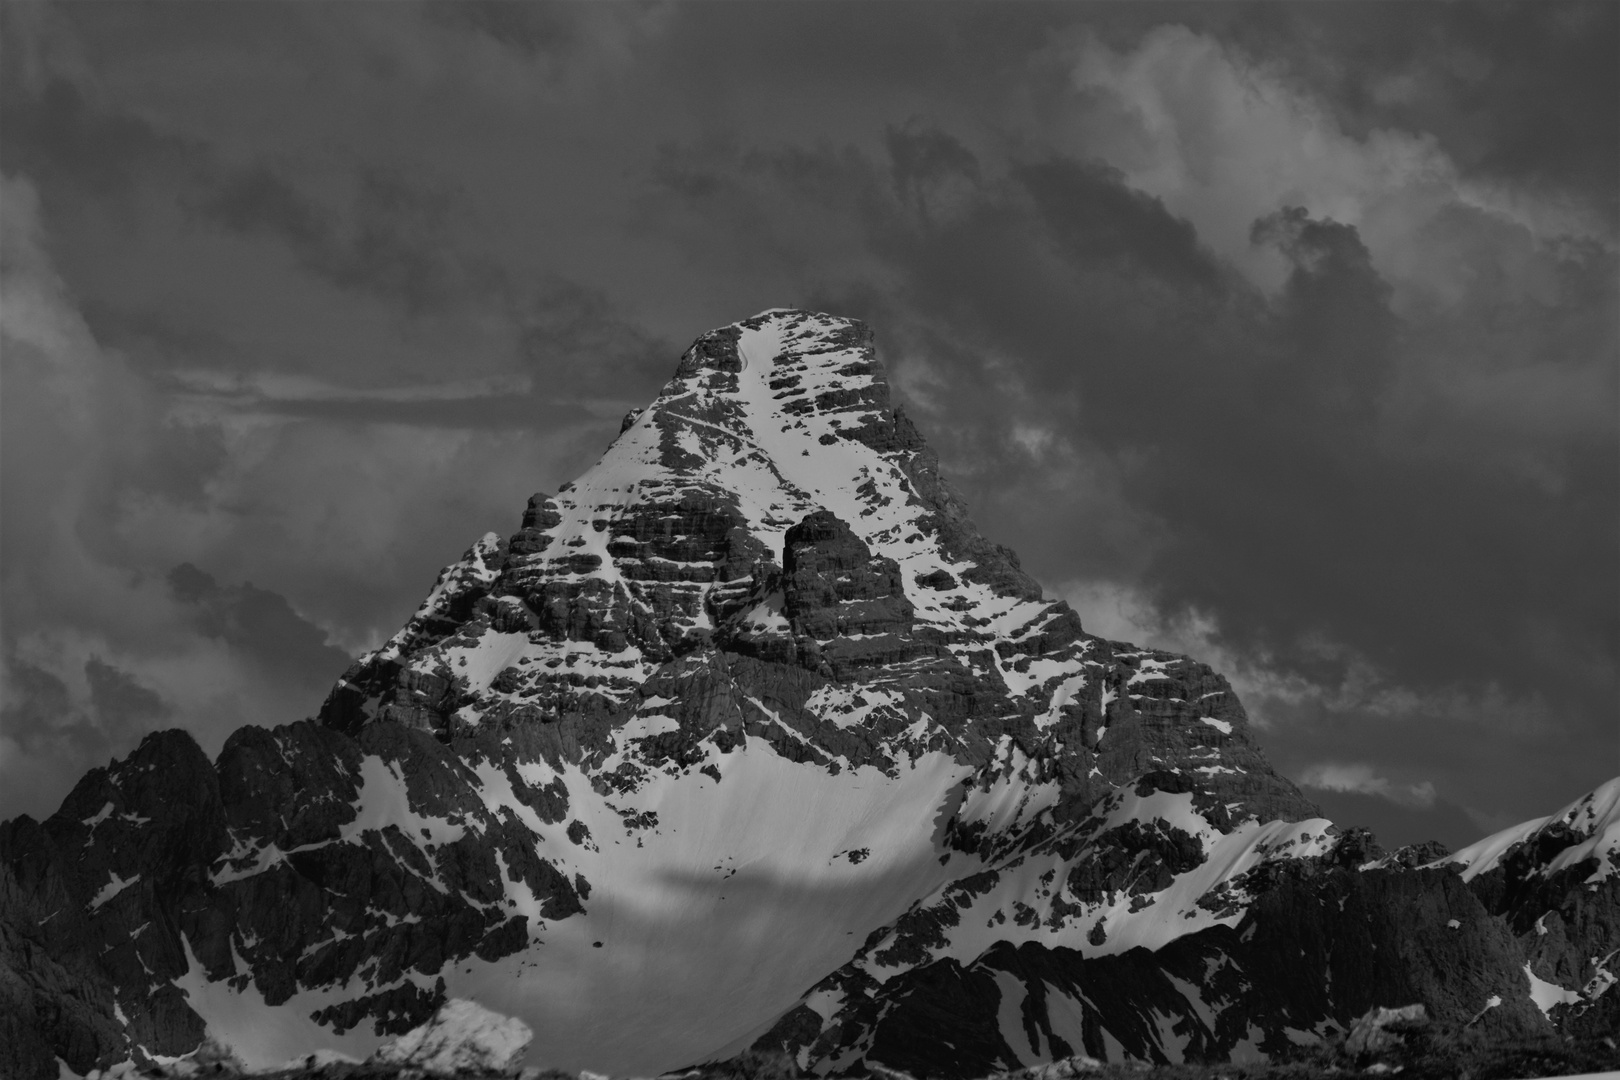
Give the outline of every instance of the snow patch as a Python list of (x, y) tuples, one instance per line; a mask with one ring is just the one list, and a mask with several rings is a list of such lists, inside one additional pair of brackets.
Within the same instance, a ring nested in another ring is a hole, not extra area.
[(1036, 1040), (1033, 1044), (1023, 1022), (1023, 1004), (1027, 995), (1027, 989), (1021, 980), (1009, 972), (993, 969), (1000, 997), (998, 1008), (998, 1024), (1003, 1040), (1016, 1056), (1019, 1065), (1029, 1065), (1039, 1062), (1042, 1055), (1039, 1045), (1040, 1035), (1036, 1032)]
[[(970, 768), (939, 752), (900, 757), (897, 777), (869, 765), (833, 773), (783, 759), (766, 740), (751, 735), (728, 754), (710, 746), (708, 760), (679, 773), (653, 772), (636, 791), (599, 793), (579, 766), (567, 764), (560, 773), (568, 792), (570, 818), (586, 825), (600, 850), (575, 846), (565, 837), (566, 823), (546, 824), (536, 837), (544, 856), (580, 874), (593, 888), (585, 912), (532, 929), (532, 948), (491, 963), (458, 964), (443, 971), (448, 996), (472, 1000), (530, 1023), (551, 1067), (611, 1069), (617, 1074), (653, 1071), (673, 1058), (697, 1059), (771, 1021), (800, 1000), (806, 988), (847, 961), (871, 932), (898, 917), (913, 898), (925, 895), (959, 871), (941, 865), (932, 839), (942, 807), (953, 803)], [(657, 829), (626, 835), (623, 814), (656, 813)], [(771, 954), (771, 964), (737, 965), (736, 956)], [(856, 866), (840, 853), (864, 848), (870, 854)], [(712, 763), (723, 775), (719, 785), (698, 769)], [(499, 783), (490, 782), (485, 794), (500, 802)]]
[(276, 1008), (268, 1005), (254, 982), (250, 980), (240, 992), (223, 981), (210, 983), (186, 936), (180, 935), (187, 963), (187, 973), (172, 981), (215, 1038), (232, 1049), (248, 1068), (267, 1070), (321, 1048), (364, 1057), (382, 1041), (366, 1023), (341, 1036), (317, 1024), (310, 1014), (368, 992), (372, 988), (361, 985), (299, 991)]
[(1531, 970), (1531, 966), (1528, 962), (1522, 966), (1529, 984), (1529, 993), (1532, 1000), (1544, 1015), (1550, 1016), (1551, 1010), (1557, 1005), (1578, 1003), (1583, 999), (1579, 991), (1565, 989), (1553, 983), (1538, 978)]
[(533, 1039), (533, 1032), (523, 1021), (494, 1012), (472, 1001), (452, 998), (444, 1003), (429, 1022), (381, 1046), (371, 1059), (379, 1063), (418, 1068), (435, 1075), (453, 1076), (463, 1072), (502, 1073), (512, 1071)]
[(1036, 726), (1043, 730), (1050, 727), (1062, 718), (1062, 707), (1072, 703), (1075, 695), (1087, 684), (1086, 674), (1082, 673), (1063, 680), (1053, 692), (1049, 705), (1044, 715), (1036, 719)]
[(836, 684), (829, 684), (817, 689), (807, 701), (805, 707), (808, 712), (830, 721), (842, 729), (866, 724), (869, 718), (878, 713), (899, 715), (904, 705), (904, 696), (898, 692)]
[[(1171, 677), (1163, 670), (1170, 664), (1178, 661), (1168, 661), (1156, 659), (1149, 657), (1143, 657), (1140, 661), (1138, 668), (1126, 682), (1127, 687), (1138, 685), (1147, 681), (1167, 680)], [(1119, 654), (1124, 657), (1132, 654)]]
[(1463, 865), (1462, 878), (1467, 881), (1496, 867), (1506, 853), (1516, 845), (1527, 841), (1551, 824), (1562, 823), (1583, 839), (1557, 853), (1540, 871), (1545, 877), (1589, 859), (1597, 860), (1597, 869), (1585, 880), (1588, 885), (1620, 872), (1620, 777), (1616, 777), (1576, 800), (1557, 813), (1512, 826), (1429, 865), (1436, 867), (1450, 863)]
[(138, 874), (126, 879), (113, 872), (110, 881), (95, 895), (90, 904), (90, 910), (98, 909), (121, 892), (128, 886), (140, 880)]
[(451, 823), (448, 819), (420, 814), (411, 808), (407, 784), (398, 764), (385, 761), (378, 755), (367, 755), (361, 760), (360, 787), (355, 800), (356, 818), (341, 827), (340, 836), (344, 842), (359, 842), (364, 832), (383, 829), (391, 825), (399, 826), (414, 843), (425, 834), (428, 843), (445, 844), (459, 840), (466, 832), (466, 826)]

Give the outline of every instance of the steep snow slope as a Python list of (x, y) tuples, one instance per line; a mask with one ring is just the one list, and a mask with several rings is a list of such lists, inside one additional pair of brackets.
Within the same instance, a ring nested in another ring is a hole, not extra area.
[(1509, 852), (1534, 844), (1544, 836), (1555, 842), (1557, 852), (1534, 869), (1540, 876), (1549, 876), (1589, 860), (1596, 860), (1587, 882), (1594, 883), (1620, 872), (1620, 778), (1615, 778), (1571, 803), (1555, 814), (1508, 827), (1431, 865), (1454, 864), (1460, 866), (1465, 881), (1498, 868)]
[(731, 754), (713, 753), (721, 782), (699, 772), (654, 781), (615, 806), (658, 815), (659, 824), (631, 837), (604, 798), (582, 798), (575, 806), (603, 849), (570, 859), (592, 884), (586, 911), (537, 933), (532, 950), (446, 978), (449, 991), (531, 1019), (548, 1061), (643, 1071), (698, 1057), (792, 1004), (805, 984), (843, 962), (871, 928), (897, 916), (911, 897), (935, 887), (945, 875), (932, 842), (941, 794), (963, 770), (943, 754), (926, 754), (892, 779), (870, 765), (833, 774), (796, 766), (753, 737)]
[(1611, 989), (1620, 979), (1620, 778), (1612, 779), (1554, 814), (1506, 829), (1431, 865), (1437, 868), (1461, 868), (1460, 875), (1493, 913), (1500, 915), (1520, 940), (1525, 958), (1523, 973), (1539, 1010), (1571, 1034), (1610, 1034), (1620, 1025), (1620, 996)]

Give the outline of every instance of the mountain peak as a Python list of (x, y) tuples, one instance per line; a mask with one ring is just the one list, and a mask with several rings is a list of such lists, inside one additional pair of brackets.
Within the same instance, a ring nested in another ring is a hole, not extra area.
[[(411, 623), (346, 677), (322, 711), (328, 721), (347, 728), (385, 715), (442, 731), (503, 711), (537, 708), (547, 715), (623, 710), (659, 663), (718, 642), (743, 653), (848, 675), (857, 661), (848, 621), (782, 607), (789, 531), (817, 515), (841, 522), (842, 534), (821, 541), (861, 551), (907, 618), (885, 622), (891, 655), (956, 649), (955, 662), (1000, 686), (1006, 680), (990, 647), (998, 637), (1041, 629), (1037, 639), (1055, 648), (1083, 636), (1078, 618), (1063, 603), (1048, 603), (1009, 550), (984, 540), (939, 472), (938, 460), (904, 412), (894, 407), (869, 327), (855, 319), (780, 308), (700, 335), (654, 402), (627, 416), (620, 434), (597, 463), (553, 496), (535, 495), (510, 540), (487, 536), (445, 573)], [(794, 603), (812, 603), (813, 588), (793, 593)], [(567, 683), (546, 673), (567, 668)]]
[[(1419, 985), (1434, 1016), (1517, 1034), (1545, 1030), (1561, 1008), (1601, 1025), (1612, 943), (1540, 930), (1561, 888), (1614, 890), (1611, 790), (1467, 855), (1471, 875), (1370, 868), (1365, 837), (1338, 834), (1260, 754), (1231, 685), (1198, 660), (1090, 636), (1067, 605), (1045, 599), (1011, 552), (981, 537), (915, 427), (895, 408), (865, 325), (821, 314), (777, 309), (700, 336), (653, 403), (632, 414), (599, 462), (555, 495), (535, 494), (512, 535), (486, 534), (443, 573), (402, 630), (345, 672), (315, 722), (235, 731), (213, 765), (179, 734), (149, 738), (126, 763), (90, 773), (51, 820), (0, 826), (0, 969), (19, 958), (31, 998), (0, 993), (0, 1032), (52, 1016), (50, 1034), (26, 1047), (28, 1075), (183, 1052), (212, 1035), (261, 1066), (320, 1047), (365, 1054), (460, 998), (522, 1019), (547, 1063), (651, 1073), (745, 1046), (787, 1051), (812, 1072), (858, 1074), (877, 1061), (926, 1075), (970, 1076), (1074, 1053), (1161, 1061), (1282, 1052)], [(1534, 950), (1524, 951), (1497, 922), (1502, 905)], [(84, 986), (64, 991), (61, 971), (86, 972)]]
[(862, 322), (818, 313), (778, 309), (702, 334), (684, 354), (672, 379), (650, 406), (633, 415), (602, 459), (561, 493), (573, 505), (592, 498), (603, 508), (624, 506), (670, 487), (708, 490), (730, 494), (756, 539), (775, 552), (787, 527), (816, 509), (827, 509), (854, 523), (870, 544), (908, 515), (901, 509), (877, 515), (882, 507), (918, 502), (903, 474), (906, 457), (926, 448), (914, 425), (892, 409), (887, 378), (874, 352), (872, 331)]
[(384, 647), (359, 659), (322, 706), (322, 722), (351, 734), (382, 720), (427, 729), (444, 739), (522, 724), (545, 733), (556, 757), (618, 770), (616, 783), (637, 791), (663, 771), (754, 733), (782, 753), (833, 771), (872, 765), (889, 772), (924, 753), (941, 752), (964, 766), (1059, 778), (1064, 807), (1088, 805), (1110, 785), (1156, 771), (1198, 770), (1244, 814), (1298, 820), (1316, 811), (1248, 742), (1246, 717), (1226, 681), (1195, 660), (1094, 639), (1066, 603), (1046, 599), (1011, 551), (982, 537), (915, 426), (895, 407), (867, 325), (853, 319), (779, 308), (703, 334), (686, 351), (655, 401), (630, 416), (602, 459), (553, 496), (535, 494), (511, 538), (488, 534), (445, 571), (413, 618)]

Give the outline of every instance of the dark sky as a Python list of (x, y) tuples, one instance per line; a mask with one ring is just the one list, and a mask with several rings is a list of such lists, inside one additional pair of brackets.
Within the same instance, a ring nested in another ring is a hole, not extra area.
[(233, 727), (308, 716), (353, 653), (379, 643), (414, 609), (440, 568), (486, 530), (512, 531), (531, 492), (554, 490), (596, 459), (629, 407), (650, 401), (696, 334), (772, 306), (809, 306), (871, 320), (897, 388), (992, 535), (1100, 633), (1193, 652), (1234, 678), (1274, 762), (1346, 823), (1370, 823), (1395, 844), (1434, 835), (1453, 844), (1549, 812), (1620, 771), (1620, 385), (1617, 338), (1620, 159), (1620, 4), (782, 4), (0, 4), (4, 292), (0, 815), (49, 813), (78, 775), (159, 726), (186, 725), (213, 751)]

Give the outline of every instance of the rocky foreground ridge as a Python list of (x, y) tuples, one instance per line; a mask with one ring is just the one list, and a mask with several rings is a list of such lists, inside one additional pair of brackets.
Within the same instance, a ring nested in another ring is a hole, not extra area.
[(1260, 1059), (1334, 1037), (1371, 1008), (1422, 1002), (1436, 1020), (1510, 1038), (1620, 1027), (1615, 958), (1620, 945), (1620, 783), (1466, 851), (1381, 852), (1364, 832), (1340, 832), (1265, 762), (1227, 680), (1196, 660), (1095, 637), (977, 529), (888, 387), (862, 323), (800, 311), (773, 311), (700, 337), (652, 406), (632, 413), (602, 461), (555, 495), (535, 495), (513, 536), (486, 535), (447, 570), (403, 629), (347, 671), (314, 719), (274, 729), (241, 728), (212, 762), (183, 731), (154, 733), (129, 757), (86, 775), (51, 819), (0, 825), (0, 1075), (41, 1076), (187, 1054), (211, 1037), (249, 1065), (272, 1065), (322, 1047), (364, 1057), (454, 999), (473, 999), (532, 1028), (530, 1061), (641, 1075), (773, 1050), (816, 1075), (862, 1075), (875, 1065), (931, 1076), (969, 1077), (1074, 1056), (1163, 1062)]

